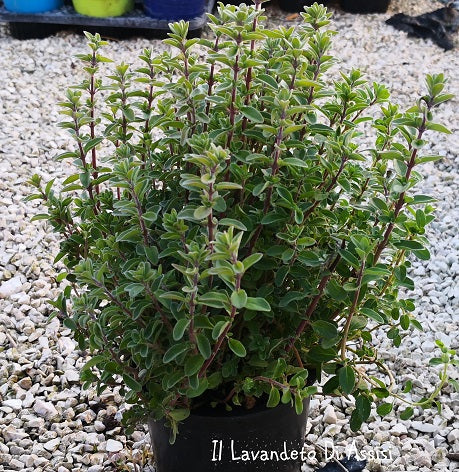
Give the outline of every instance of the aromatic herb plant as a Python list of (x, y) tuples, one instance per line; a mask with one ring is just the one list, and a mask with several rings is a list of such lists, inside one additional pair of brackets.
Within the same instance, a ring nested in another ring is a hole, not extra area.
[[(247, 407), (265, 401), (269, 407), (292, 402), (300, 413), (304, 399), (319, 390), (311, 383), (326, 374), (320, 393), (353, 396), (357, 405), (350, 422), (354, 430), (369, 418), (372, 402), (398, 392), (373, 344), (374, 338), (386, 334), (397, 348), (412, 328), (423, 329), (413, 315), (414, 303), (402, 293), (414, 285), (408, 274), (410, 257), (429, 258), (425, 228), (433, 220), (432, 198), (415, 192), (424, 163), (439, 158), (424, 153), (426, 131), (449, 132), (432, 118), (435, 108), (452, 97), (444, 92), (444, 76), (427, 76), (427, 91), (410, 110), (403, 111), (389, 101), (389, 91), (382, 85), (367, 82), (356, 69), (331, 79), (324, 74), (335, 61), (329, 53), (333, 33), (328, 29), (330, 14), (318, 3), (305, 9), (301, 26), (265, 30), (260, 0), (252, 7), (219, 6), (218, 16), (208, 15), (215, 39), (187, 39), (188, 25), (184, 21), (172, 24), (167, 43), (172, 51), (157, 55), (146, 49), (140, 57), (143, 66), (133, 71), (123, 63), (102, 80), (101, 63), (110, 61), (99, 53), (105, 42), (97, 35), (87, 34), (91, 53), (79, 56), (88, 79), (69, 89), (61, 110), (75, 145), (59, 157), (71, 161), (77, 170), (59, 185), (51, 180), (44, 188), (38, 175), (30, 180), (37, 191), (29, 199), (43, 199), (48, 212), (35, 218), (46, 219), (61, 236), (61, 249), (56, 259), (67, 267), (57, 278), (64, 283), (62, 293), (53, 304), (64, 324), (72, 330), (80, 348), (94, 353), (80, 373), (85, 388), (95, 383), (99, 392), (109, 386), (122, 384), (127, 403), (133, 404), (124, 417), (129, 425), (147, 413), (158, 419), (165, 418), (175, 433), (178, 423), (200, 406)], [(448, 380), (447, 368), (454, 361), (454, 352), (441, 344), (442, 357), (432, 361), (443, 365), (438, 389), (430, 397), (415, 403), (427, 407)], [(377, 409), (380, 414), (390, 413), (393, 404), (386, 401)], [(402, 413), (407, 418), (413, 411), (411, 406)]]

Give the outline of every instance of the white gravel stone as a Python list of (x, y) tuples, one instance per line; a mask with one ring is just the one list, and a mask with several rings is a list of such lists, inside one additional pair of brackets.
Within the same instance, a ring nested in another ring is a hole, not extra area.
[(420, 467), (426, 467), (430, 468), (432, 466), (432, 462), (430, 454), (424, 451), (421, 451), (416, 454), (413, 462), (415, 466)]
[(404, 424), (400, 423), (397, 423), (391, 428), (390, 433), (393, 434), (395, 436), (399, 436), (408, 434), (408, 430), (406, 426)]
[(323, 415), (323, 421), (328, 424), (336, 424), (338, 420), (336, 414), (334, 407), (330, 403), (326, 408)]
[(67, 370), (65, 373), (65, 378), (71, 383), (75, 383), (80, 382), (80, 378), (79, 373), (75, 370)]
[(61, 441), (60, 439), (56, 438), (55, 438), (43, 444), (43, 446), (47, 451), (52, 452), (53, 452), (58, 448)]
[(412, 421), (411, 423), (411, 427), (419, 432), (432, 434), (438, 431), (438, 427), (430, 423), (419, 421)]
[(23, 275), (19, 275), (12, 278), (4, 282), (0, 286), (0, 298), (7, 298), (12, 296), (12, 295), (22, 291), (23, 286), (26, 279)]
[(454, 443), (459, 441), (459, 429), (454, 429), (448, 434), (447, 439), (450, 444)]
[(1, 428), (0, 431), (4, 439), (6, 442), (13, 441), (18, 441), (29, 437), (29, 436), (25, 431), (18, 429), (14, 426), (11, 424), (7, 426), (2, 430)]
[(14, 410), (21, 410), (22, 406), (22, 401), (18, 399), (7, 399), (9, 400), (4, 400), (2, 403), (3, 406), (6, 406), (11, 408)]
[(52, 403), (43, 401), (44, 400), (38, 399), (35, 402), (33, 409), (38, 415), (48, 420), (54, 419), (55, 418), (59, 416), (59, 413)]
[(112, 440), (114, 439), (110, 439), (107, 441), (106, 450), (108, 452), (118, 452), (122, 450), (123, 449), (123, 445), (120, 441)]

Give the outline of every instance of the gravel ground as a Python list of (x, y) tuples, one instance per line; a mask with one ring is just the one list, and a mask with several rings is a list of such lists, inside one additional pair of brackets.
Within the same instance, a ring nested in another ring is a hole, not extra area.
[[(59, 119), (56, 103), (61, 99), (66, 86), (76, 81), (73, 56), (85, 50), (85, 41), (79, 36), (64, 32), (44, 40), (17, 41), (8, 36), (6, 27), (0, 25), (0, 168), (2, 178), (0, 182), (0, 298), (0, 471), (52, 472), (85, 471), (92, 472), (129, 470), (128, 465), (148, 463), (148, 438), (142, 428), (127, 438), (118, 423), (122, 400), (116, 391), (97, 397), (92, 390), (81, 391), (77, 372), (88, 358), (76, 349), (69, 332), (56, 319), (46, 324), (49, 308), (44, 301), (57, 293), (51, 254), (57, 252), (58, 246), (54, 236), (40, 222), (30, 223), (30, 218), (39, 209), (21, 201), (29, 191), (23, 182), (35, 171), (47, 178), (58, 177), (67, 172), (66, 164), (54, 162), (51, 157), (67, 148), (68, 136), (55, 126)], [(435, 368), (426, 369), (427, 360), (433, 356), (434, 340), (438, 338), (459, 349), (459, 240), (457, 235), (459, 175), (457, 98), (440, 109), (437, 121), (447, 123), (454, 135), (436, 137), (432, 150), (445, 156), (442, 162), (427, 166), (422, 191), (438, 198), (437, 218), (429, 231), (432, 253), (431, 261), (414, 263), (411, 274), (418, 286), (414, 294), (418, 301), (417, 315), (425, 328), (425, 333), (414, 332), (396, 352), (382, 335), (379, 348), (399, 378), (414, 381), (416, 395), (433, 388), (437, 378)], [(307, 443), (310, 449), (316, 444), (325, 446), (332, 441), (339, 452), (354, 440), (358, 450), (391, 451), (392, 460), (371, 460), (368, 469), (374, 471), (458, 471), (459, 463), (446, 459), (446, 452), (459, 453), (459, 395), (446, 387), (440, 397), (444, 407), (443, 416), (433, 416), (431, 412), (417, 410), (412, 420), (402, 421), (390, 416), (383, 420), (375, 414), (359, 435), (351, 434), (348, 425), (350, 404), (343, 399), (312, 399)], [(390, 86), (395, 100), (407, 107), (419, 93), (425, 73), (444, 72), (450, 79), (449, 90), (459, 96), (459, 56), (457, 51), (444, 52), (432, 43), (410, 38), (383, 23), (390, 13), (401, 11), (415, 15), (437, 6), (436, 1), (395, 0), (388, 14), (355, 16), (336, 11), (334, 26), (339, 33), (334, 48), (345, 70), (359, 65), (371, 79), (383, 81)], [(132, 39), (113, 43), (108, 55), (129, 62), (143, 49), (152, 45), (152, 40)], [(294, 24), (297, 19), (289, 19), (275, 7), (269, 7), (269, 21), (273, 24)], [(153, 45), (159, 50), (165, 48), (158, 40)], [(317, 464), (311, 461), (306, 470)]]

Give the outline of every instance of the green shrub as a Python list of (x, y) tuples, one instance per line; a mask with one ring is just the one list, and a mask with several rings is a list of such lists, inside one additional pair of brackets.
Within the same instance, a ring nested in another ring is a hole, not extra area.
[[(304, 398), (318, 391), (306, 379), (330, 375), (321, 392), (355, 396), (357, 407), (350, 421), (355, 430), (368, 419), (372, 402), (389, 394), (395, 386), (387, 384), (386, 367), (374, 348), (372, 339), (384, 329), (397, 348), (412, 328), (422, 328), (413, 315), (414, 301), (401, 296), (400, 289), (413, 289), (407, 257), (429, 258), (425, 226), (433, 220), (433, 198), (415, 193), (423, 163), (438, 159), (424, 153), (426, 130), (449, 132), (432, 118), (433, 110), (452, 96), (444, 93), (443, 75), (427, 76), (427, 93), (408, 112), (389, 102), (389, 91), (382, 85), (367, 82), (358, 69), (334, 78), (323, 75), (335, 61), (329, 53), (333, 32), (328, 29), (330, 14), (317, 3), (304, 11), (302, 24), (296, 28), (264, 29), (260, 3), (253, 7), (219, 7), (219, 16), (209, 16), (214, 39), (187, 39), (188, 26), (184, 21), (171, 25), (168, 43), (174, 52), (155, 56), (149, 49), (142, 52), (143, 67), (132, 72), (127, 64), (118, 65), (102, 82), (98, 65), (109, 60), (99, 54), (104, 41), (88, 33), (90, 54), (79, 56), (89, 78), (69, 91), (61, 109), (75, 145), (60, 157), (72, 161), (76, 170), (56, 192), (53, 180), (43, 189), (37, 175), (30, 180), (39, 191), (29, 198), (43, 198), (48, 212), (43, 216), (61, 236), (61, 251), (57, 257), (67, 268), (58, 281), (67, 280), (59, 298), (53, 303), (66, 326), (71, 328), (81, 349), (89, 349), (94, 355), (80, 373), (85, 387), (95, 383), (100, 393), (108, 386), (121, 384), (128, 403), (134, 404), (125, 417), (129, 424), (147, 413), (158, 419), (166, 417), (174, 429), (198, 405), (251, 405), (262, 396), (269, 406), (293, 402), (300, 413)], [(449, 380), (445, 370), (454, 353), (443, 346), (441, 386)], [(362, 130), (373, 133), (373, 146), (362, 144)], [(378, 412), (388, 414), (393, 405), (384, 402)], [(366, 367), (380, 369), (384, 375), (378, 379)], [(427, 407), (432, 397), (419, 403)]]

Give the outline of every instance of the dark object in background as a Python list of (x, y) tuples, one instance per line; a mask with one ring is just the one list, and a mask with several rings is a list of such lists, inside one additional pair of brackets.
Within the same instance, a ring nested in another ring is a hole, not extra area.
[(382, 13), (386, 12), (390, 3), (390, 0), (341, 0), (340, 3), (343, 10), (347, 12), (354, 13)]
[(438, 45), (446, 50), (450, 50), (454, 48), (454, 42), (451, 35), (459, 29), (459, 11), (451, 5), (432, 12), (413, 17), (402, 13), (396, 14), (385, 22), (400, 30), (405, 31), (408, 35), (423, 38), (430, 38)]
[(204, 15), (206, 4), (205, 0), (169, 0), (166, 2), (163, 0), (144, 0), (144, 9), (147, 15), (155, 19), (173, 21), (185, 20), (186, 21)]
[[(316, 1), (314, 0), (279, 0), (278, 3), (280, 8), (285, 11), (294, 13), (295, 12), (303, 12), (305, 6), (311, 6)], [(326, 4), (328, 0), (322, 0), (318, 3)]]
[[(357, 461), (353, 455), (349, 458), (345, 458), (338, 461), (350, 472), (361, 472), (366, 467), (367, 461), (365, 460), (361, 461)], [(343, 469), (335, 461), (328, 463), (328, 464), (322, 468), (316, 470), (316, 472), (343, 472)]]

